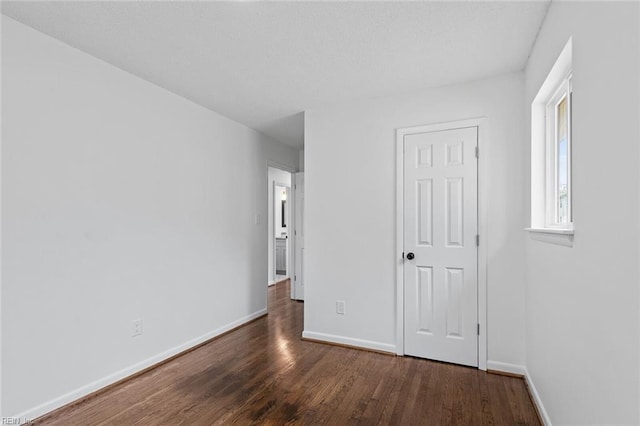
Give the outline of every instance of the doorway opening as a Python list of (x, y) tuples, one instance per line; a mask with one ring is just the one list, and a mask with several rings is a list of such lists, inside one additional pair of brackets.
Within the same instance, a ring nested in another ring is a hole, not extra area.
[(288, 280), (291, 274), (291, 254), (292, 248), (290, 243), (291, 239), (292, 220), (291, 209), (291, 184), (292, 174), (288, 171), (268, 166), (268, 277), (267, 282), (269, 286)]
[(268, 229), (267, 236), (268, 266), (265, 290), (269, 288), (269, 294), (285, 291), (290, 299), (304, 301), (304, 260), (304, 230), (303, 226), (304, 172), (298, 172), (273, 162), (267, 162), (267, 191), (268, 195), (267, 216)]

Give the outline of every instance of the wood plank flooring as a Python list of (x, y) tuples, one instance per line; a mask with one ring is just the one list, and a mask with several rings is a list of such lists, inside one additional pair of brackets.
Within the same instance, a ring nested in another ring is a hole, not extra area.
[(397, 357), (301, 340), (304, 303), (289, 300), (288, 281), (269, 287), (269, 315), (247, 325), (161, 366), (78, 404), (61, 409), (37, 420), (36, 424), (57, 425), (247, 425), (251, 424), (272, 425), (302, 424), (307, 425), (379, 424), (390, 425), (540, 425), (522, 379), (491, 374), (470, 368), (408, 357)]

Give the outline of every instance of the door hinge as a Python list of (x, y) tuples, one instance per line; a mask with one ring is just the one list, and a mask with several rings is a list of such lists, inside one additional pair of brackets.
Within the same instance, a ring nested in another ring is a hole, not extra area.
[(480, 247), (479, 246), (479, 242), (480, 238), (479, 235), (476, 235), (476, 246)]
[(477, 334), (479, 337), (480, 333), (480, 325), (478, 322), (477, 327)]
[(475, 148), (475, 157), (478, 158), (479, 158), (479, 148), (477, 145)]
[(297, 277), (298, 276), (294, 275), (294, 281), (297, 281)]
[(294, 236), (297, 236), (297, 230), (294, 230)]

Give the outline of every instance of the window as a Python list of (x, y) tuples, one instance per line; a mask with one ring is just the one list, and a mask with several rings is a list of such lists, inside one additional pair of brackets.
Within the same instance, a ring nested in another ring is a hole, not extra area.
[(572, 222), (571, 215), (571, 102), (572, 98), (571, 83), (571, 75), (563, 80), (546, 108), (546, 123), (547, 127), (546, 148), (546, 179), (547, 183), (546, 196), (546, 203), (547, 217), (545, 225), (549, 228), (569, 228)]
[(531, 227), (527, 228), (532, 238), (561, 245), (572, 246), (574, 233), (572, 191), (572, 111), (573, 107), (572, 76), (572, 40), (570, 39), (547, 76), (531, 105)]

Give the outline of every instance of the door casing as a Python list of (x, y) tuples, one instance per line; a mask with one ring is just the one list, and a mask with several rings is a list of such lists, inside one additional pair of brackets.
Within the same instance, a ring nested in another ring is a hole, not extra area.
[(478, 321), (480, 328), (478, 339), (478, 369), (487, 370), (487, 231), (488, 227), (487, 220), (488, 179), (489, 163), (489, 132), (488, 119), (484, 117), (475, 118), (396, 129), (396, 274), (396, 354), (404, 356), (404, 270), (403, 266), (404, 228), (403, 222), (404, 214), (404, 136), (412, 134), (456, 129), (466, 127), (478, 126), (478, 147), (479, 151), (478, 166), (478, 230), (480, 237), (478, 251)]
[[(288, 172), (293, 176), (296, 172), (296, 169), (287, 165), (270, 160), (266, 160), (264, 173), (266, 173), (268, 183), (269, 167), (279, 169)], [(289, 204), (289, 211), (290, 215), (289, 219), (292, 229), (295, 225), (295, 217), (293, 207), (292, 207), (295, 202), (293, 191), (289, 187), (287, 203)], [(288, 247), (289, 249), (287, 254), (288, 258), (288, 263), (290, 270), (294, 270), (295, 266), (295, 256), (291, 256), (289, 252), (293, 252), (295, 249), (295, 239), (289, 239)], [(274, 249), (275, 250), (275, 227), (274, 230), (273, 241), (270, 241), (268, 231), (264, 233), (267, 245), (272, 244)], [(267, 187), (267, 191), (273, 191), (275, 187), (268, 184)], [(274, 251), (273, 255), (274, 277), (275, 275), (275, 251)], [(274, 209), (274, 203), (269, 206), (267, 202), (267, 209)], [(293, 281), (290, 281), (290, 291), (293, 292)], [(268, 287), (265, 282), (264, 290), (266, 295)], [(282, 186), (288, 186), (287, 184), (279, 184)], [(272, 277), (268, 277), (267, 284), (271, 278)]]

